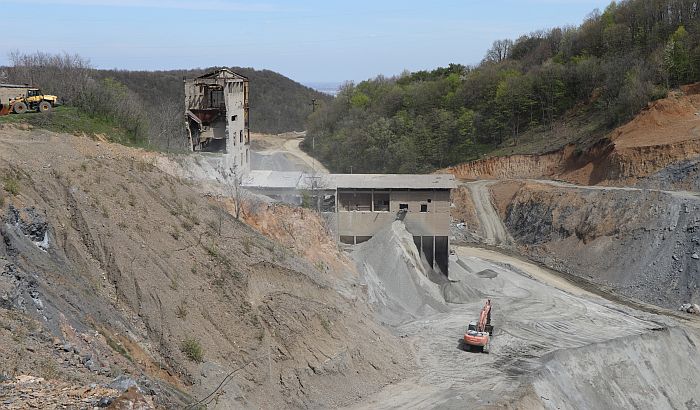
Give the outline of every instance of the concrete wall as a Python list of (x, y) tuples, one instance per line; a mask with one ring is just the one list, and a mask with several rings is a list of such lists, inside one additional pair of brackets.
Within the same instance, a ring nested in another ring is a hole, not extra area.
[(241, 80), (228, 82), (225, 89), (225, 97), (227, 113), (227, 122), (228, 136), (226, 150), (231, 157), (232, 163), (241, 171), (241, 175), (247, 174), (250, 169), (250, 146), (249, 133), (245, 123), (245, 94), (244, 87), (246, 87), (245, 83)]
[(4, 88), (0, 87), (0, 103), (5, 104), (9, 103), (13, 99), (18, 97), (22, 97), (26, 96), (27, 91), (29, 87), (23, 88), (25, 87), (11, 87), (13, 88), (8, 87)]
[[(345, 211), (339, 208), (338, 217), (338, 234), (345, 236), (373, 236), (381, 229), (395, 220), (401, 204), (408, 204), (408, 211), (404, 220), (407, 229), (412, 235), (427, 236), (449, 236), (450, 220), (450, 197), (449, 190), (422, 190), (400, 191), (392, 190), (390, 194), (390, 210), (386, 212), (358, 211)], [(339, 200), (342, 201), (342, 195), (348, 191), (339, 189)], [(420, 212), (422, 204), (427, 206), (427, 212)], [(360, 194), (372, 191), (355, 191)]]
[[(451, 217), (450, 210), (450, 190), (380, 190), (344, 189), (338, 188), (336, 196), (338, 200), (337, 211), (338, 237), (341, 243), (358, 244), (365, 242), (395, 221), (401, 208), (408, 210), (404, 218), (405, 229), (413, 236), (417, 249), (431, 266), (442, 273), (447, 275), (449, 252), (449, 234)], [(383, 194), (389, 191), (389, 211), (375, 211), (377, 194)], [(366, 211), (356, 209), (371, 209)], [(423, 207), (426, 212), (421, 212)]]

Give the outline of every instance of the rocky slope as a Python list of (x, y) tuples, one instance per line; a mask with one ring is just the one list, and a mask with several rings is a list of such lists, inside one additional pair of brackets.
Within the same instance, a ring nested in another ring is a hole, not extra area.
[(515, 240), (520, 251), (556, 270), (568, 273), (602, 285), (621, 294), (664, 307), (675, 308), (688, 301), (697, 303), (700, 299), (700, 197), (689, 193), (645, 190), (625, 188), (596, 188), (565, 186), (554, 183), (516, 182), (503, 182), (492, 186), (493, 200), (509, 232)]
[[(356, 284), (357, 274), (340, 254), (329, 252), (315, 259), (305, 251), (294, 228), (287, 223), (291, 211), (251, 201), (244, 217), (258, 221), (259, 232), (226, 212), (231, 203), (217, 201), (192, 182), (160, 172), (157, 155), (83, 138), (41, 131), (0, 128), (0, 174), (3, 181), (0, 204), (0, 321), (0, 371), (5, 379), (27, 374), (61, 382), (107, 385), (119, 375), (138, 385), (138, 389), (158, 406), (170, 408), (196, 402), (217, 407), (332, 407), (349, 403), (401, 377), (411, 362), (401, 342), (376, 323), (366, 306), (364, 293)], [(289, 242), (280, 241), (262, 221), (270, 221), (268, 227), (280, 226)], [(322, 231), (313, 238), (322, 243)]]

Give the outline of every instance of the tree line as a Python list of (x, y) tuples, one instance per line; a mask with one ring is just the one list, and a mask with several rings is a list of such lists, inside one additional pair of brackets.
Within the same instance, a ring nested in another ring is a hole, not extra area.
[[(57, 95), (68, 105), (76, 107), (90, 115), (99, 117), (123, 129), (129, 137), (127, 143), (148, 146), (152, 148), (177, 151), (186, 149), (187, 143), (184, 125), (184, 78), (199, 76), (220, 67), (162, 71), (103, 70), (94, 68), (88, 59), (76, 54), (26, 53), (16, 51), (9, 54), (9, 66), (0, 68), (0, 82), (27, 84), (41, 87), (45, 93)], [(311, 99), (328, 103), (333, 98), (315, 91), (275, 72), (233, 66), (231, 70), (250, 78), (250, 117), (251, 130), (255, 132), (274, 133), (303, 130), (307, 116), (312, 112)]]
[(550, 129), (572, 112), (582, 112), (591, 119), (603, 118), (603, 128), (610, 129), (630, 119), (651, 101), (665, 96), (669, 90), (679, 85), (700, 80), (700, 6), (698, 1), (682, 0), (627, 0), (611, 3), (603, 12), (593, 11), (579, 27), (564, 27), (530, 33), (514, 40), (507, 39), (494, 42), (481, 63), (472, 67), (455, 64), (429, 71), (421, 71), (388, 78), (381, 76), (358, 84), (346, 83), (333, 103), (324, 106), (310, 117), (304, 149), (311, 150), (311, 139), (315, 140), (314, 154), (334, 172), (348, 172), (351, 166), (355, 172), (425, 172), (474, 159), (504, 144), (517, 144), (523, 133)]

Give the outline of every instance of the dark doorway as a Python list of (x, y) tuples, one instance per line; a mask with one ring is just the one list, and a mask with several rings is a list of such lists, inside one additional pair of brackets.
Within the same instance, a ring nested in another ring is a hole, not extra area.
[(433, 238), (435, 237), (429, 236), (422, 236), (422, 253), (424, 254), (428, 263), (432, 268), (434, 265), (434, 247)]
[(448, 236), (435, 236), (435, 267), (440, 270), (441, 274), (447, 275), (448, 273), (449, 255)]

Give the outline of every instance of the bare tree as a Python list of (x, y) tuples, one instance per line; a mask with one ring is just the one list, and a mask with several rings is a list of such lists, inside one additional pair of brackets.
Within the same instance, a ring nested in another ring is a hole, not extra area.
[(492, 46), (487, 52), (485, 59), (487, 61), (499, 63), (509, 58), (513, 47), (513, 41), (509, 39), (502, 40), (495, 40)]
[(93, 69), (88, 59), (84, 58), (77, 54), (53, 54), (41, 52), (30, 54), (13, 51), (8, 56), (11, 66), (7, 69), (8, 81), (18, 83), (27, 83), (33, 86), (37, 86), (68, 101), (78, 97), (87, 85), (90, 74)]
[(234, 215), (237, 220), (240, 219), (240, 214), (244, 209), (246, 192), (242, 187), (242, 174), (236, 164), (230, 167), (225, 166), (225, 161), (222, 161), (220, 168), (220, 172), (222, 180), (227, 191), (228, 196), (234, 200)]

